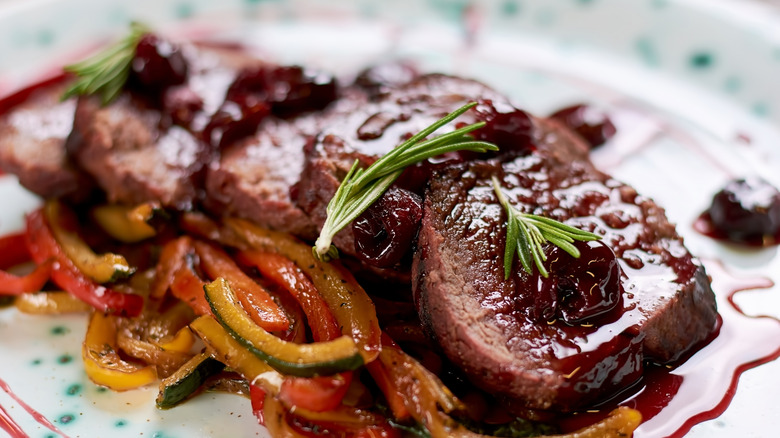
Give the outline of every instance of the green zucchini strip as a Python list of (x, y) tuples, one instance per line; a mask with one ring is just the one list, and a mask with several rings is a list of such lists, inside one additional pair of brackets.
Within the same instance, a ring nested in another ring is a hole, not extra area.
[(287, 342), (266, 331), (253, 322), (241, 305), (227, 281), (223, 278), (219, 278), (204, 286), (206, 297), (217, 320), (232, 337), (256, 356), (281, 373), (301, 377), (311, 377), (321, 375), (328, 375), (356, 369), (363, 365), (363, 359), (354, 340), (346, 335), (330, 341), (302, 344)]

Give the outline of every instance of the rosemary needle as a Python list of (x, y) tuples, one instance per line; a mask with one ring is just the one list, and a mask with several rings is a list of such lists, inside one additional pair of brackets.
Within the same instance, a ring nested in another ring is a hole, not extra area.
[(77, 81), (67, 89), (63, 95), (62, 100), (78, 95), (99, 95), (103, 105), (109, 103), (119, 95), (128, 78), (137, 46), (142, 37), (150, 31), (147, 27), (139, 23), (133, 22), (131, 26), (130, 34), (113, 46), (83, 61), (66, 66), (63, 70), (74, 74), (78, 77)]
[(502, 191), (498, 179), (494, 176), (492, 180), (494, 190), (507, 215), (507, 230), (504, 257), (504, 268), (505, 278), (509, 279), (513, 266), (514, 254), (516, 253), (523, 268), (528, 274), (532, 273), (531, 261), (533, 261), (541, 275), (546, 278), (550, 275), (544, 265), (547, 258), (544, 252), (543, 245), (548, 242), (561, 248), (575, 258), (580, 257), (580, 252), (572, 243), (576, 241), (590, 241), (602, 239), (599, 235), (573, 227), (546, 217), (520, 212), (510, 204), (506, 196)]
[(356, 160), (327, 206), (327, 217), (320, 234), (312, 250), (315, 256), (326, 261), (338, 257), (338, 252), (332, 244), (332, 239), (336, 234), (364, 212), (370, 206), (386, 191), (407, 167), (432, 157), (454, 151), (465, 150), (477, 152), (496, 151), (498, 147), (490, 143), (474, 140), (469, 134), (485, 125), (485, 122), (478, 122), (430, 139), (425, 138), (476, 105), (476, 102), (472, 102), (454, 111), (408, 139), (365, 169), (359, 167), (359, 161)]

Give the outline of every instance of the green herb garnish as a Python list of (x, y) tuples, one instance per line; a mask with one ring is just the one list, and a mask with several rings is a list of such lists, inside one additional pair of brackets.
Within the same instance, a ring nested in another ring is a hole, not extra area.
[(449, 114), (413, 136), (382, 157), (365, 169), (359, 167), (359, 161), (356, 160), (327, 206), (327, 217), (313, 250), (314, 256), (326, 261), (338, 257), (338, 252), (331, 242), (336, 234), (359, 216), (385, 192), (407, 167), (432, 157), (454, 151), (465, 150), (477, 152), (495, 151), (499, 148), (492, 144), (475, 140), (468, 134), (484, 126), (484, 122), (475, 123), (445, 134), (426, 140), (424, 139), (477, 104), (472, 102)]
[(135, 55), (137, 45), (143, 36), (149, 32), (148, 28), (141, 24), (133, 22), (131, 26), (130, 34), (113, 46), (83, 61), (66, 66), (63, 70), (75, 74), (79, 79), (66, 90), (62, 97), (63, 100), (78, 95), (88, 95), (99, 94), (103, 105), (109, 103), (119, 95), (129, 76), (132, 61)]
[(546, 217), (521, 212), (512, 206), (501, 189), (498, 179), (494, 176), (492, 179), (494, 190), (507, 215), (507, 233), (504, 257), (505, 278), (508, 279), (512, 271), (514, 255), (516, 252), (522, 266), (527, 273), (532, 274), (531, 262), (532, 258), (540, 274), (547, 279), (549, 274), (543, 263), (547, 258), (542, 245), (548, 242), (557, 246), (576, 258), (580, 257), (580, 252), (572, 243), (576, 241), (590, 241), (602, 239), (599, 235), (570, 226)]

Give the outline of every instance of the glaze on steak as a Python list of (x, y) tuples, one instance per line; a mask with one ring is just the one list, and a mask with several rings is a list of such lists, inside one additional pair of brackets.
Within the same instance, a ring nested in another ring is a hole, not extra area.
[[(502, 108), (512, 108), (506, 98), (483, 84), (473, 80), (439, 74), (425, 74), (403, 85), (392, 84), (398, 88), (385, 87), (375, 100), (337, 122), (325, 125), (312, 146), (306, 152), (304, 169), (298, 189), (298, 204), (312, 219), (320, 228), (326, 219), (326, 206), (356, 159), (366, 167), (412, 135), (467, 103), (477, 100), (490, 100), (495, 105)], [(346, 228), (336, 235), (333, 242), (340, 251), (355, 256), (355, 246), (351, 228)], [(460, 116), (456, 123), (470, 124), (477, 121), (477, 113), (472, 110)], [(438, 133), (452, 131), (453, 125), (441, 129)]]
[[(537, 119), (536, 151), (504, 162), (498, 160), (474, 161), (448, 167), (434, 175), (426, 192), (423, 221), (413, 267), (414, 293), (421, 319), (452, 361), (464, 370), (471, 380), (487, 390), (517, 400), (531, 408), (573, 410), (603, 400), (636, 382), (641, 375), (644, 361), (671, 363), (707, 340), (719, 326), (715, 300), (703, 268), (686, 250), (681, 239), (658, 205), (594, 168), (587, 157), (587, 148), (583, 141), (554, 121)], [(491, 176), (497, 176), (511, 203), (524, 212), (539, 214), (603, 235), (603, 240), (615, 253), (622, 269), (623, 300), (611, 315), (594, 324), (568, 325), (559, 318), (541, 322), (535, 316), (540, 296), (540, 276), (526, 274), (515, 260), (515, 270), (508, 280), (504, 280), (505, 213), (492, 189)]]
[(308, 114), (289, 119), (270, 117), (255, 134), (223, 150), (218, 163), (214, 163), (208, 168), (205, 185), (207, 197), (206, 207), (217, 215), (230, 215), (244, 218), (272, 229), (291, 233), (308, 240), (315, 240), (320, 229), (293, 199), (300, 191), (297, 185), (304, 167), (304, 150), (311, 147), (311, 143), (319, 132), (327, 126), (339, 125), (349, 114), (361, 111), (361, 107), (366, 104), (367, 96), (357, 88), (342, 91), (340, 99), (332, 103), (326, 111)]

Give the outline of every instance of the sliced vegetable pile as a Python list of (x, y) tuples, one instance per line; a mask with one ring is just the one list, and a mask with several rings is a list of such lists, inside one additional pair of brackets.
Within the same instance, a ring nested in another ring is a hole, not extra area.
[[(224, 390), (250, 397), (255, 416), (275, 436), (434, 436), (480, 436), (485, 421), (497, 421), (477, 412), (491, 398), (461, 381), (452, 391), (441, 380), (453, 380), (444, 362), (422, 332), (410, 302), (371, 296), (339, 261), (322, 262), (312, 254), (311, 246), (288, 235), (264, 229), (240, 219), (213, 220), (198, 213), (161, 214), (154, 205), (126, 207), (102, 205), (81, 216), (59, 201), (51, 201), (27, 216), (27, 230), (0, 238), (0, 294), (14, 297), (14, 305), (22, 312), (44, 314), (91, 312), (82, 352), (85, 370), (91, 381), (119, 392), (159, 383), (158, 408), (169, 409), (205, 390)], [(566, 436), (579, 437), (628, 436), (642, 420), (637, 411), (620, 407), (598, 423)], [(519, 421), (524, 425), (522, 433), (543, 434), (553, 426), (514, 418), (504, 409), (498, 421), (514, 426), (491, 430), (510, 432)]]

